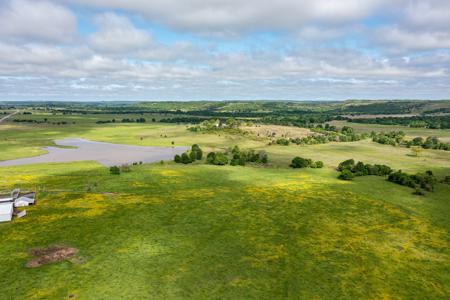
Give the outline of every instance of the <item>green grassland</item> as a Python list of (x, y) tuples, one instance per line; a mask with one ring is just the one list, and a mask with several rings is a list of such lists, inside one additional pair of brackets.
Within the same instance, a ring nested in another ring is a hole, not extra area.
[[(107, 170), (92, 163), (74, 163), (0, 169), (3, 187), (11, 188), (17, 185), (42, 189), (38, 205), (30, 209), (26, 218), (0, 225), (2, 236), (0, 255), (3, 296), (32, 299), (60, 299), (72, 294), (81, 299), (188, 298), (262, 298), (266, 299), (283, 298), (444, 298), (450, 294), (449, 270), (448, 203), (445, 196), (450, 190), (443, 186), (425, 198), (413, 196), (408, 188), (393, 185), (377, 177), (361, 178), (354, 182), (337, 181), (335, 172), (327, 169), (301, 171), (243, 167), (152, 165), (133, 167), (132, 172), (118, 176), (109, 175)], [(25, 268), (29, 248), (53, 244), (69, 245), (80, 249), (80, 263), (63, 262), (34, 269)]]
[(413, 128), (405, 126), (395, 125), (366, 124), (350, 122), (342, 121), (333, 121), (329, 123), (338, 127), (347, 126), (354, 128), (356, 132), (361, 133), (369, 133), (373, 131), (378, 132), (401, 131), (405, 132), (407, 138), (422, 137), (435, 136), (442, 140), (446, 142), (450, 142), (450, 129), (435, 129), (417, 128)]
[[(0, 168), (0, 190), (7, 191), (17, 186), (38, 191), (38, 204), (27, 209), (27, 217), (0, 225), (0, 299), (63, 299), (75, 294), (76, 299), (339, 299), (448, 299), (450, 295), (450, 254), (449, 185), (438, 184), (435, 191), (422, 196), (412, 196), (412, 189), (394, 184), (375, 176), (360, 177), (351, 182), (338, 180), (335, 168), (340, 161), (351, 158), (369, 163), (381, 163), (410, 172), (431, 170), (439, 176), (450, 174), (450, 152), (425, 149), (420, 157), (410, 157), (409, 149), (377, 144), (368, 140), (305, 146), (267, 146), (268, 140), (253, 136), (223, 132), (195, 133), (186, 130), (186, 126), (156, 123), (130, 124), (95, 124), (95, 120), (112, 118), (109, 116), (71, 115), (74, 124), (60, 125), (5, 122), (0, 125), (0, 160), (42, 154), (41, 146), (52, 145), (54, 139), (77, 137), (117, 143), (164, 146), (200, 144), (205, 150), (224, 149), (230, 146), (267, 151), (270, 162), (268, 166), (222, 167), (196, 163), (188, 166), (171, 163), (132, 166), (131, 172), (117, 176), (109, 174), (107, 169), (94, 162), (36, 165)], [(57, 244), (79, 248), (77, 260), (60, 262), (33, 269), (26, 268), (30, 249)], [(296, 155), (324, 161), (326, 168), (293, 170), (287, 167), (291, 159)], [(424, 136), (436, 131), (422, 129)], [(47, 118), (68, 119), (62, 115)]]

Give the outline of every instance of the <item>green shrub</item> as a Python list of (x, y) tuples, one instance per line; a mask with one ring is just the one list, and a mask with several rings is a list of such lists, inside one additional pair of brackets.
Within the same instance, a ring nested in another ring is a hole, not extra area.
[(228, 164), (228, 158), (224, 153), (218, 152), (212, 152), (207, 155), (207, 163), (215, 165), (224, 165)]
[(188, 164), (193, 162), (192, 161), (188, 154), (186, 152), (181, 155), (181, 160), (180, 162), (184, 164)]
[(344, 169), (340, 174), (338, 177), (338, 179), (345, 180), (352, 180), (354, 178), (354, 174), (348, 169)]
[(311, 159), (307, 159), (300, 157), (295, 157), (292, 161), (290, 165), (290, 167), (295, 168), (305, 168), (309, 167), (312, 163), (312, 161)]
[(281, 138), (276, 140), (276, 144), (280, 145), (287, 146), (291, 143), (290, 142), (289, 140), (284, 138)]
[(350, 170), (355, 166), (355, 162), (354, 159), (349, 159), (345, 161), (344, 161), (339, 164), (338, 169), (340, 171), (342, 171), (346, 169)]
[(114, 166), (110, 167), (110, 174), (116, 175), (120, 175), (121, 172), (119, 167), (117, 166)]

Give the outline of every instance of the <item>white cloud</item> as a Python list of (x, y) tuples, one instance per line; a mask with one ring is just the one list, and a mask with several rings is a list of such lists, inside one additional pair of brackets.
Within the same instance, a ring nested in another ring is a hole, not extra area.
[(99, 28), (99, 30), (91, 35), (90, 39), (90, 43), (93, 47), (95, 49), (105, 52), (115, 52), (117, 53), (131, 51), (147, 47), (151, 42), (151, 38), (149, 33), (143, 30), (138, 29), (125, 17), (112, 13), (105, 13), (95, 17), (95, 22)]
[(450, 1), (446, 0), (415, 0), (409, 2), (406, 7), (405, 16), (406, 20), (408, 24), (417, 28), (423, 28), (443, 30), (448, 32), (450, 25)]
[[(450, 33), (445, 26), (447, 21), (439, 10), (440, 0), (368, 0), (317, 1), (295, 0), (202, 1), (198, 0), (127, 0), (63, 0), (81, 6), (72, 8), (88, 13), (80, 27), (83, 31), (74, 43), (65, 43), (76, 36), (76, 20), (68, 9), (56, 4), (64, 1), (14, 0), (0, 5), (0, 24), (16, 24), (0, 27), (0, 96), (21, 98), (36, 97), (87, 99), (190, 99), (221, 98), (238, 99), (261, 98), (284, 99), (380, 97), (439, 95), (450, 94)], [(383, 14), (390, 21), (383, 21), (381, 28), (365, 25), (367, 18), (376, 18), (381, 9), (396, 7)], [(231, 35), (232, 39), (212, 39), (210, 34)], [(157, 22), (164, 28), (152, 35), (151, 28)], [(85, 21), (92, 16), (94, 32)], [(93, 5), (99, 7), (93, 11), (87, 8)], [(24, 20), (32, 20), (31, 26)]]
[(376, 32), (378, 40), (393, 47), (397, 47), (397, 49), (393, 48), (393, 51), (429, 50), (450, 48), (450, 32), (438, 31), (425, 31), (419, 30), (415, 31), (407, 28), (403, 29), (395, 26), (385, 27)]
[(280, 30), (296, 31), (301, 26), (308, 22), (319, 22), (329, 24), (343, 23), (360, 20), (365, 17), (372, 14), (384, 5), (398, 1), (378, 0), (342, 0), (338, 1), (320, 0), (311, 1), (307, 0), (249, 0), (245, 1), (239, 0), (212, 0), (208, 1), (200, 0), (130, 0), (126, 1), (118, 0), (66, 0), (66, 2), (112, 9), (121, 9), (141, 15), (152, 21), (156, 21), (163, 25), (183, 31), (193, 31), (203, 33), (236, 34), (243, 31)]
[(72, 40), (76, 34), (76, 18), (69, 10), (64, 7), (47, 1), (11, 0), (0, 4), (0, 36), (14, 40), (18, 39), (63, 42), (68, 42)]

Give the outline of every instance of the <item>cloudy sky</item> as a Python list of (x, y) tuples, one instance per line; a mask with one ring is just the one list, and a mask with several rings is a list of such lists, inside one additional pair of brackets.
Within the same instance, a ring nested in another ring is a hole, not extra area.
[(143, 100), (260, 99), (336, 100), (353, 98), (376, 99), (437, 99), (450, 98), (450, 1), (442, 0), (182, 0), (0, 0), (0, 100)]

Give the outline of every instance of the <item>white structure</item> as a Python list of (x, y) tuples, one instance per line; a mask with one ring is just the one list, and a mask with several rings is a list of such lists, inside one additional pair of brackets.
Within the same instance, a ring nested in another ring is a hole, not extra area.
[(35, 203), (35, 193), (29, 193), (27, 194), (21, 195), (20, 197), (14, 200), (14, 207), (20, 207), (32, 205)]
[(34, 200), (28, 198), (22, 197), (19, 198), (14, 201), (14, 207), (20, 207), (29, 206), (31, 204), (29, 200), (34, 201)]
[(18, 188), (14, 189), (11, 193), (11, 197), (14, 199), (18, 198), (20, 193), (20, 189)]
[(11, 202), (13, 201), (13, 198), (9, 197), (5, 198), (0, 198), (0, 203)]
[(15, 189), (11, 192), (11, 196), (10, 197), (4, 196), (3, 197), (5, 198), (0, 198), (0, 203), (8, 202), (12, 202), (14, 200), (19, 197), (20, 191), (21, 190), (17, 188)]
[(13, 203), (0, 203), (0, 222), (5, 222), (10, 221), (12, 220), (13, 210)]

